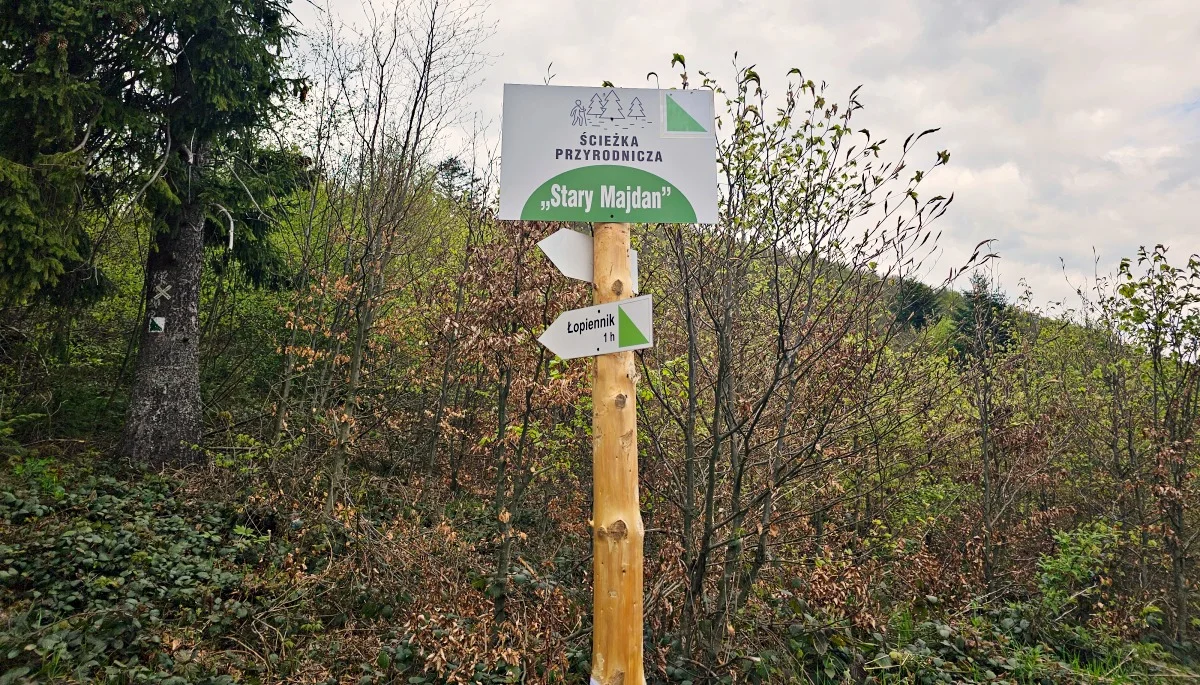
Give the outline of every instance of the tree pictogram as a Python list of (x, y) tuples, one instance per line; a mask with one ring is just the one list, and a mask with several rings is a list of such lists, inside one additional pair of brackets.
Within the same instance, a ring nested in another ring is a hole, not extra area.
[(595, 93), (590, 101), (587, 113), (590, 116), (603, 117), (605, 110), (605, 102), (598, 93)]
[(629, 107), (628, 117), (633, 118), (645, 118), (646, 116), (641, 102), (639, 98), (636, 97), (631, 100)]
[(604, 112), (603, 116), (611, 121), (615, 119), (624, 119), (625, 115), (622, 110), (620, 100), (614, 90), (609, 90), (606, 94), (604, 100)]

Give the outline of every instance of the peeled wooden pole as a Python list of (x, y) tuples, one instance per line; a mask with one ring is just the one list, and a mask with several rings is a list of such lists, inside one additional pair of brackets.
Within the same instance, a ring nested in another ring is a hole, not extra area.
[[(639, 507), (635, 385), (637, 377), (633, 351), (597, 355), (593, 391), (593, 459), (594, 491), (593, 522), (594, 620), (591, 680), (600, 685), (645, 685), (643, 663), (643, 547), (644, 529)], [(596, 305), (631, 298), (630, 245), (630, 223), (599, 223), (593, 225), (594, 297)]]

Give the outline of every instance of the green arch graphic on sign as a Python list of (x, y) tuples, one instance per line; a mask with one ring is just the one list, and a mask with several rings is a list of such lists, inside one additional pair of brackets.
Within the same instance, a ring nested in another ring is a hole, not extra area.
[(696, 223), (696, 215), (691, 203), (685, 195), (670, 183), (655, 174), (638, 168), (613, 165), (593, 165), (577, 168), (560, 174), (545, 182), (529, 196), (521, 212), (521, 219), (598, 222), (612, 221), (636, 223)]

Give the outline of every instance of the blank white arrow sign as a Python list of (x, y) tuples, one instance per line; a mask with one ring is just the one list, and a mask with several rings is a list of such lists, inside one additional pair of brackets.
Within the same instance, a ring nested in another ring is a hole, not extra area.
[[(593, 237), (564, 227), (537, 244), (564, 276), (588, 282), (593, 282)], [(640, 292), (637, 253), (634, 249), (630, 249), (630, 263), (633, 293)]]

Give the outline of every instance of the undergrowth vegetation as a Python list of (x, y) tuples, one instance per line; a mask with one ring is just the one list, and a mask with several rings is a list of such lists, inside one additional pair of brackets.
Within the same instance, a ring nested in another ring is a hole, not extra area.
[[(191, 474), (185, 478), (133, 474), (117, 477), (84, 467), (68, 467), (69, 489), (47, 488), (38, 480), (9, 473), (0, 505), (0, 584), (6, 592), (0, 647), (7, 666), (1, 677), (7, 683), (24, 679), (127, 682), (208, 683), (276, 680), (394, 682), (402, 675), (409, 682), (518, 682), (517, 648), (544, 652), (548, 667), (565, 677), (572, 669), (560, 642), (492, 634), (484, 568), (469, 536), (461, 536), (412, 507), (384, 508), (368, 517), (339, 516), (337, 521), (314, 525), (300, 517), (301, 511), (252, 496), (251, 504), (211, 481), (224, 473)], [(549, 609), (562, 599), (554, 581), (517, 571), (513, 584), (537, 606)], [(480, 660), (457, 664), (448, 654), (458, 646)], [(302, 512), (319, 520), (319, 509)]]
[[(185, 683), (275, 682), (452, 683), (576, 682), (586, 677), (588, 638), (579, 615), (589, 600), (583, 564), (563, 549), (534, 566), (522, 559), (510, 577), (521, 617), (499, 628), (492, 623), (488, 571), (491, 527), (469, 515), (483, 508), (468, 495), (420, 493), (420, 487), (373, 481), (387, 493), (370, 512), (340, 512), (335, 520), (320, 523), (319, 500), (309, 504), (263, 493), (228, 466), (162, 476), (94, 467), (95, 455), (84, 454), (41, 471), (15, 459), (5, 475), (0, 503), (0, 584), (6, 596), (0, 642), (4, 683), (35, 681)], [(748, 607), (729, 666), (746, 682), (806, 681), (900, 683), (1131, 683), (1188, 675), (1161, 646), (1131, 640), (1116, 620), (1109, 588), (1119, 531), (1097, 524), (1056, 536), (1059, 551), (1038, 561), (1039, 574), (1025, 601), (978, 602), (951, 607), (934, 594), (898, 603), (871, 628), (862, 628), (849, 613), (821, 606), (810, 590), (812, 575), (797, 575), (782, 587), (764, 591)], [(703, 683), (708, 675), (696, 662), (674, 658), (663, 635), (658, 682)], [(1151, 611), (1141, 617), (1149, 628), (1160, 619)]]

